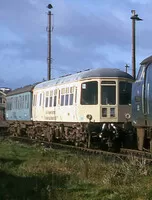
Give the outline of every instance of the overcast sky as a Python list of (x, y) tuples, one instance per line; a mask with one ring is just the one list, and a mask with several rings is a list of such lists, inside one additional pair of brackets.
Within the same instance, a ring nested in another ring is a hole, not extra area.
[(46, 0), (1, 0), (0, 11), (0, 87), (8, 87), (12, 88), (21, 87), (47, 78), (47, 34), (46, 29), (48, 21), (47, 14), (48, 11), (47, 6), (50, 2), (53, 6), (52, 13), (52, 25), (54, 28), (52, 34), (52, 79), (66, 74), (73, 73), (87, 69), (102, 67), (117, 68), (124, 70), (127, 63), (130, 67), (128, 72), (132, 74), (131, 66), (132, 60), (131, 43), (132, 23), (130, 18), (132, 9), (136, 9), (136, 12), (143, 21), (136, 22), (136, 63), (138, 72), (139, 63), (146, 57), (152, 55), (152, 1), (150, 0), (54, 0), (50, 1)]

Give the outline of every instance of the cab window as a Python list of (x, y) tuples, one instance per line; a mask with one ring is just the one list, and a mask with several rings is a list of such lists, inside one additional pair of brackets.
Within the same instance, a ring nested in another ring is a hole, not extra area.
[(146, 69), (145, 65), (141, 65), (139, 69), (138, 75), (137, 76), (137, 80), (143, 80), (145, 75), (145, 69)]
[(124, 82), (125, 81), (120, 81), (119, 84), (119, 104), (122, 105), (126, 105), (131, 104), (131, 95), (132, 83)]
[(94, 81), (90, 82), (85, 82), (81, 84), (81, 102), (80, 100), (81, 105), (94, 105), (98, 104), (98, 83), (97, 81)]

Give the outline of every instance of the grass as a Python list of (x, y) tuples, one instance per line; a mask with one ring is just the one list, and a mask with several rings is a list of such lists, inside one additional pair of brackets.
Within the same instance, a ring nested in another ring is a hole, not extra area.
[(29, 200), (33, 199), (40, 200), (91, 200), (152, 200), (152, 170), (151, 166), (146, 165), (144, 161), (140, 161), (134, 158), (127, 161), (114, 162), (116, 161), (111, 162), (107, 161), (100, 157), (96, 157), (70, 153), (70, 152), (44, 148), (39, 146), (28, 146), (28, 145), (10, 141), (0, 142), (0, 200), (6, 199), (17, 200)]

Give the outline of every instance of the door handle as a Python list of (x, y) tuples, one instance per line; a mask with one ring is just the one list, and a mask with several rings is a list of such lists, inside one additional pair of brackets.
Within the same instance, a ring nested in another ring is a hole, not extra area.
[(142, 86), (142, 111), (144, 115), (144, 83)]
[(147, 85), (147, 114), (149, 114), (149, 82)]

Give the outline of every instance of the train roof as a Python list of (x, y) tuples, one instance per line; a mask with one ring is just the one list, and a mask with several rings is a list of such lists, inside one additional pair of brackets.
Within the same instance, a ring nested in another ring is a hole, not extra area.
[(120, 70), (121, 69), (111, 68), (97, 68), (99, 69), (94, 69), (81, 72), (71, 75), (66, 76), (51, 80), (40, 83), (35, 86), (35, 89), (42, 88), (46, 88), (48, 87), (62, 84), (67, 83), (73, 82), (86, 79), (89, 78), (102, 78), (100, 77), (107, 78), (124, 78), (134, 80), (132, 76), (129, 74), (125, 72)]
[(152, 63), (152, 56), (150, 56), (145, 59), (140, 63), (141, 65), (148, 64)]
[(6, 96), (10, 96), (19, 94), (27, 92), (31, 92), (32, 91), (34, 87), (37, 83), (31, 85), (29, 85), (19, 88), (16, 89), (9, 92), (8, 92)]

